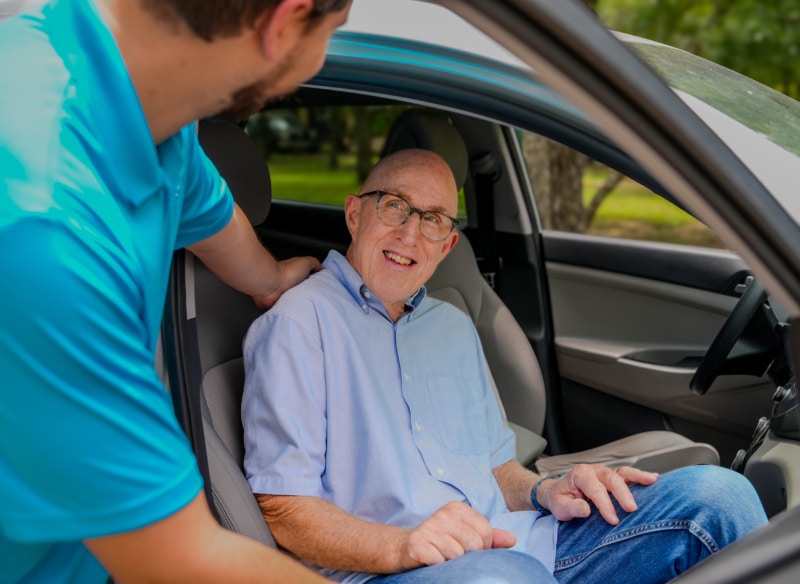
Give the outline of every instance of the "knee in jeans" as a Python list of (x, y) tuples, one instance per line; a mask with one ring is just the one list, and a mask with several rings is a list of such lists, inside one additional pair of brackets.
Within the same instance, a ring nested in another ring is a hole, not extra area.
[(722, 467), (700, 465), (672, 471), (681, 475), (675, 487), (683, 490), (683, 496), (693, 503), (697, 517), (713, 517), (723, 523), (727, 523), (732, 535), (736, 538), (766, 523), (766, 516), (757, 493), (748, 479), (739, 473)]
[(489, 582), (495, 584), (527, 582), (544, 583), (555, 582), (553, 575), (536, 559), (524, 553), (502, 549), (494, 549), (469, 553), (463, 558), (471, 563), (470, 570), (474, 577), (470, 582)]

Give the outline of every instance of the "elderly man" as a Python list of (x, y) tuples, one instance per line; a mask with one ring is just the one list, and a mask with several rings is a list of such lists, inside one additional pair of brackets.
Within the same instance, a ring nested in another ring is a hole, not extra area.
[(226, 185), (197, 143), (195, 120), (223, 111), (239, 117), (258, 110), (265, 101), (285, 94), (320, 70), (331, 34), (347, 17), (351, 0), (52, 0), (25, 2), (30, 11), (0, 22), (0, 291), (0, 428), (0, 575), (3, 582), (107, 582), (110, 574), (119, 582), (193, 582), (322, 581), (318, 575), (280, 553), (221, 528), (208, 508), (197, 463), (154, 366), (170, 264), (175, 250), (187, 246), (221, 278), (266, 309), (287, 289), (320, 267), (314, 258), (295, 258), (279, 263), (262, 247)]
[(436, 154), (420, 150), (402, 150), (377, 164), (358, 194), (347, 196), (344, 215), (353, 240), (345, 257), (331, 251), (321, 271), (288, 292), (251, 327), (245, 342), (246, 385), (243, 406), (247, 477), (277, 542), (333, 579), (349, 582), (549, 582), (618, 582), (664, 582), (767, 520), (753, 489), (743, 477), (725, 469), (708, 467), (686, 468), (660, 476), (635, 469), (580, 465), (561, 478), (541, 478), (514, 461), (514, 435), (503, 426), (479, 340), (470, 320), (455, 307), (427, 297), (423, 285), (456, 242), (457, 189), (449, 167)]

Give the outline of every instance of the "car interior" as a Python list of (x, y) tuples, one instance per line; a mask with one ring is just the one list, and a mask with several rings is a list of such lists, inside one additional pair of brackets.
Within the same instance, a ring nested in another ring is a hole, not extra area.
[[(735, 306), (748, 272), (744, 262), (729, 252), (544, 231), (537, 223), (514, 129), (459, 113), (403, 106), (386, 132), (379, 156), (410, 146), (434, 150), (450, 164), (464, 197), (465, 219), (459, 242), (426, 286), (431, 295), (456, 305), (472, 319), (480, 335), (503, 414), (517, 437), (517, 460), (542, 474), (559, 473), (582, 461), (631, 466), (662, 472), (690, 464), (731, 464), (735, 456), (753, 456), (752, 431), (759, 417), (769, 415), (775, 382), (766, 372), (768, 361), (751, 358), (775, 347), (775, 339), (748, 322), (740, 333), (753, 338), (742, 364), (714, 371), (712, 389), (702, 396), (688, 390), (698, 364)], [(181, 357), (169, 366), (168, 381), (179, 417), (197, 453), (211, 506), (223, 526), (273, 546), (274, 542), (244, 478), (240, 404), (244, 381), (242, 339), (258, 311), (250, 299), (223, 284), (186, 250), (175, 253), (165, 319), (164, 344)], [(201, 121), (198, 132), (201, 145), (220, 171), (267, 248), (278, 258), (310, 254), (322, 260), (330, 249), (345, 252), (349, 239), (341, 206), (306, 203), (274, 196), (267, 160), (243, 126), (221, 118)], [(784, 475), (775, 476), (771, 469), (763, 487), (772, 515), (792, 504), (787, 498)], [(343, 98), (323, 90), (307, 90), (304, 99), (293, 98), (279, 107), (324, 107)], [(753, 312), (765, 311), (763, 299)], [(388, 105), (375, 98), (372, 106)]]

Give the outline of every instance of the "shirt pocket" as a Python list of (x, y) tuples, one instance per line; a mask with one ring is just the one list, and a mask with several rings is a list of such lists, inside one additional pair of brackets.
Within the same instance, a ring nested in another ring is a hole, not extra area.
[(440, 443), (451, 452), (461, 455), (488, 454), (488, 443), (486, 413), (486, 407), (484, 401), (471, 386), (454, 376), (436, 376), (427, 378), (426, 382), (433, 416), (438, 432)]

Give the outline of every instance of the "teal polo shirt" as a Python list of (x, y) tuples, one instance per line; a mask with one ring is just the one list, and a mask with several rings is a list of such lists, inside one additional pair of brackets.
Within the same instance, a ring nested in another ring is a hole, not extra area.
[(201, 150), (191, 126), (155, 147), (138, 99), (113, 38), (90, 0), (55, 0), (34, 13), (0, 22), (0, 337), (0, 579), (4, 582), (105, 582), (107, 576), (81, 540), (137, 529), (172, 515), (196, 496), (203, 485), (190, 445), (175, 418), (170, 400), (153, 367), (172, 251), (216, 233), (229, 222), (234, 208), (229, 190)]

